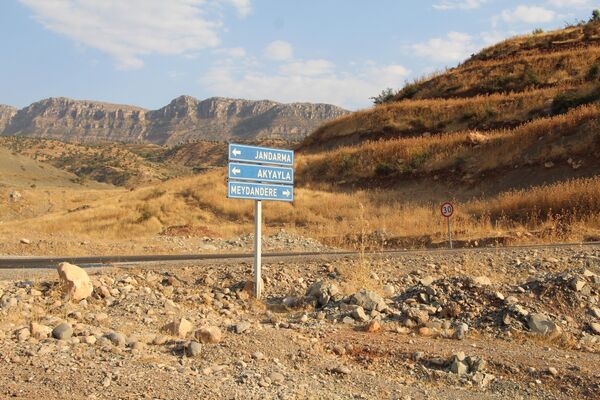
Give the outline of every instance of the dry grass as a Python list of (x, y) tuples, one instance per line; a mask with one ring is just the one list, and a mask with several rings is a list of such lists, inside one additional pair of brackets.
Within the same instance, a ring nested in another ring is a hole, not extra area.
[(352, 141), (383, 137), (415, 136), (425, 132), (434, 133), (448, 133), (476, 128), (481, 129), (491, 129), (519, 124), (547, 114), (548, 103), (560, 93), (560, 88), (541, 89), (518, 93), (483, 95), (469, 98), (410, 100), (388, 103), (347, 115), (326, 123), (305, 139), (300, 149), (323, 146), (330, 147), (347, 140)]
[[(253, 202), (226, 199), (225, 175), (223, 170), (195, 177), (182, 178), (129, 192), (122, 190), (106, 191), (93, 202), (84, 201), (90, 208), (74, 212), (58, 211), (51, 214), (4, 223), (0, 227), (0, 237), (17, 237), (23, 233), (71, 237), (82, 239), (102, 240), (153, 237), (167, 227), (177, 225), (205, 226), (225, 237), (251, 232), (253, 224)], [(392, 236), (411, 237), (426, 235), (436, 240), (444, 240), (446, 230), (445, 221), (439, 214), (439, 203), (424, 200), (407, 203), (399, 190), (360, 190), (346, 193), (297, 188), (294, 204), (269, 202), (264, 206), (266, 233), (273, 233), (281, 228), (318, 239), (356, 237), (358, 232), (358, 246), (374, 231), (382, 231)], [(504, 193), (490, 199), (468, 201), (456, 204), (457, 212), (453, 219), (453, 229), (456, 240), (503, 235), (534, 230), (549, 232), (545, 237), (524, 238), (524, 240), (562, 240), (567, 236), (577, 240), (590, 231), (597, 232), (600, 227), (600, 177), (538, 187), (529, 190)], [(62, 197), (71, 206), (75, 198), (82, 200), (79, 193), (64, 191)], [(566, 222), (577, 229), (562, 229)]]
[(337, 182), (341, 179), (358, 181), (371, 178), (407, 175), (431, 174), (443, 170), (455, 170), (462, 174), (476, 174), (501, 168), (509, 168), (518, 165), (542, 164), (547, 161), (590, 156), (600, 151), (600, 140), (598, 135), (600, 111), (599, 104), (580, 107), (566, 114), (537, 120), (513, 129), (482, 133), (474, 132), (465, 132), (427, 137), (404, 138), (392, 140), (370, 141), (354, 146), (342, 147), (335, 150), (304, 156), (298, 163), (296, 175), (301, 182)]

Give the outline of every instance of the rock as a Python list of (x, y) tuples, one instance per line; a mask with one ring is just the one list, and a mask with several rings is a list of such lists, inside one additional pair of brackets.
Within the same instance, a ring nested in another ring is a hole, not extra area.
[(21, 245), (22, 244), (28, 245), (32, 243), (31, 242), (29, 239), (25, 238), (21, 238), (20, 241)]
[(374, 292), (365, 290), (364, 289), (352, 295), (351, 299), (351, 303), (360, 306), (365, 310), (370, 311), (374, 310), (379, 311), (386, 310), (387, 306), (383, 298)]
[(463, 360), (462, 360), (458, 357), (454, 356), (450, 368), (451, 372), (456, 374), (460, 376), (465, 375), (469, 372), (469, 368), (467, 364), (464, 360), (464, 353), (463, 356)]
[(366, 327), (366, 331), (372, 333), (379, 332), (382, 328), (380, 322), (376, 320), (372, 320)]
[(193, 330), (193, 324), (185, 318), (179, 318), (166, 325), (163, 329), (168, 333), (173, 336), (177, 336), (181, 338), (186, 338)]
[(591, 310), (592, 314), (595, 318), (600, 319), (600, 308), (594, 307)]
[(419, 335), (424, 336), (431, 336), (432, 334), (432, 332), (430, 328), (426, 327), (420, 327), (418, 333), (419, 331)]
[(212, 327), (205, 327), (201, 328), (195, 332), (195, 336), (201, 343), (206, 344), (214, 344), (219, 343), (222, 339), (222, 333), (218, 327), (210, 326)]
[(265, 357), (263, 353), (259, 351), (257, 351), (252, 354), (252, 358), (256, 360), (263, 360)]
[(596, 335), (600, 335), (600, 323), (592, 322), (590, 325), (590, 326), (592, 330)]
[(357, 321), (362, 322), (367, 322), (369, 318), (366, 314), (363, 308), (359, 306), (352, 311), (352, 318)]
[(430, 276), (426, 276), (426, 277), (420, 279), (420, 284), (424, 286), (430, 286), (434, 281), (435, 280), (434, 277)]
[(53, 338), (60, 340), (66, 340), (70, 339), (73, 334), (73, 330), (70, 324), (66, 323), (61, 323), (53, 329), (51, 333)]
[(472, 381), (481, 387), (485, 387), (487, 386), (497, 378), (493, 375), (487, 373), (477, 372), (473, 374)]
[(97, 341), (97, 340), (96, 336), (92, 335), (87, 335), (89, 336), (83, 336), (81, 340), (83, 344), (94, 345)]
[(201, 351), (201, 344), (195, 341), (191, 341), (185, 348), (185, 352), (188, 357), (196, 357), (200, 355)]
[(280, 385), (284, 383), (285, 379), (284, 375), (278, 372), (274, 372), (270, 374), (269, 375), (269, 379), (270, 379), (272, 383)]
[(528, 324), (530, 331), (537, 334), (546, 335), (554, 335), (560, 333), (560, 327), (553, 322), (549, 317), (543, 314), (531, 314), (528, 319)]
[(340, 293), (338, 287), (334, 284), (328, 281), (318, 281), (311, 285), (308, 289), (306, 295), (309, 298), (315, 300), (318, 307), (324, 307), (333, 299), (334, 301), (339, 297)]
[(241, 334), (245, 332), (251, 327), (251, 323), (247, 321), (242, 321), (235, 325), (234, 329), (237, 334)]
[(14, 190), (16, 191), (12, 191), (9, 195), (9, 200), (12, 202), (18, 202), (21, 200), (22, 196), (22, 194), (18, 191)]
[(349, 368), (345, 366), (336, 366), (338, 367), (331, 368), (330, 371), (332, 374), (345, 375), (349, 375), (351, 372)]
[(559, 374), (557, 369), (553, 367), (549, 367), (548, 369), (548, 373), (551, 375), (556, 377)]
[(22, 342), (30, 338), (31, 336), (31, 334), (29, 328), (21, 328), (23, 329), (19, 329), (15, 334), (19, 342)]
[(152, 344), (157, 345), (162, 345), (168, 342), (169, 339), (167, 337), (163, 336), (157, 336), (153, 338), (152, 343)]
[(35, 322), (31, 322), (30, 325), (31, 336), (39, 340), (47, 338), (52, 332), (52, 328), (49, 327)]
[(416, 308), (412, 307), (414, 308), (409, 308), (406, 312), (406, 316), (420, 325), (424, 324), (429, 321), (429, 314), (427, 311)]
[(488, 277), (484, 276), (480, 276), (472, 278), (472, 282), (476, 285), (481, 286), (488, 286), (492, 284), (491, 280)]
[(141, 351), (145, 349), (146, 348), (146, 344), (140, 341), (131, 341), (126, 345), (130, 348), (135, 351)]
[(581, 292), (581, 291), (585, 286), (588, 283), (582, 279), (577, 278), (573, 278), (569, 283), (569, 287), (575, 291), (577, 292)]
[(465, 338), (467, 333), (469, 329), (469, 326), (465, 323), (461, 323), (456, 326), (455, 331), (453, 336), (455, 339), (462, 340)]
[(127, 338), (122, 333), (112, 331), (104, 336), (114, 345), (118, 347), (124, 347), (127, 343)]
[(59, 276), (67, 291), (67, 295), (74, 301), (80, 301), (90, 296), (93, 291), (93, 286), (87, 273), (81, 267), (64, 262), (57, 267), (57, 269)]
[(389, 285), (389, 284), (383, 287), (384, 296), (389, 298), (390, 297), (394, 296), (395, 292), (395, 289), (393, 285)]

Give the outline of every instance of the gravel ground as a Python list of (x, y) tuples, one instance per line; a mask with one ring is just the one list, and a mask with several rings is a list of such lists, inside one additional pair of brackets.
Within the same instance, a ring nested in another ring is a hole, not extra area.
[(222, 262), (166, 263), (87, 269), (95, 290), (85, 301), (69, 301), (55, 270), (0, 270), (0, 397), (63, 399), (186, 399), (190, 398), (307, 399), (600, 399), (600, 325), (600, 247), (588, 247), (428, 252), (362, 257), (307, 257), (270, 262), (264, 265), (265, 299), (256, 302), (248, 294), (252, 268), (248, 261)]

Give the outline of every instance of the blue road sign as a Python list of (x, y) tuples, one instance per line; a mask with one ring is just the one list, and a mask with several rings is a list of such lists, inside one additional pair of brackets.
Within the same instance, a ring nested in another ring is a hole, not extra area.
[(238, 199), (264, 200), (283, 201), (292, 202), (294, 199), (294, 195), (293, 186), (266, 184), (248, 182), (228, 181), (228, 197)]
[(228, 175), (229, 179), (234, 179), (246, 181), (266, 182), (271, 183), (294, 184), (294, 173), (293, 168), (276, 166), (271, 166), (252, 164), (229, 163), (229, 171)]
[(246, 145), (230, 144), (229, 147), (229, 161), (236, 161), (256, 163), (267, 164), (272, 164), (288, 166), (293, 166), (294, 158), (294, 152), (290, 150), (284, 150), (253, 146)]

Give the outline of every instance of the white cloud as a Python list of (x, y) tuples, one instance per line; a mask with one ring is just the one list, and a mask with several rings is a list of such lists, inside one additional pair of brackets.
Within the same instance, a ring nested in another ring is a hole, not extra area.
[(433, 5), (433, 8), (439, 10), (444, 10), (457, 9), (470, 10), (479, 8), (490, 0), (464, 0), (460, 1), (452, 0), (443, 0)]
[(238, 13), (241, 17), (245, 17), (248, 16), (251, 12), (251, 0), (226, 0), (224, 1), (228, 2), (235, 7)]
[(280, 72), (285, 75), (294, 76), (316, 76), (330, 74), (334, 72), (335, 66), (331, 61), (318, 59), (316, 60), (299, 61), (290, 63), (284, 65), (280, 68)]
[(270, 43), (265, 49), (265, 53), (266, 57), (273, 60), (277, 60), (281, 61), (286, 60), (292, 58), (293, 54), (293, 48), (291, 44), (284, 41), (278, 40)]
[(473, 37), (467, 34), (458, 32), (450, 32), (445, 38), (433, 38), (425, 42), (412, 45), (411, 48), (420, 56), (425, 57), (438, 62), (454, 62), (463, 60), (474, 52), (477, 48), (473, 40)]
[(553, 6), (563, 8), (569, 7), (571, 8), (575, 7), (576, 8), (583, 8), (590, 7), (591, 5), (591, 1), (589, 0), (549, 0), (549, 3)]
[(235, 47), (233, 48), (223, 48), (214, 50), (214, 53), (224, 55), (231, 58), (242, 58), (246, 56), (246, 51), (244, 48), (240, 47)]
[(225, 1), (234, 6), (240, 15), (247, 15), (250, 11), (250, 0), (108, 0), (19, 0), (34, 11), (35, 19), (48, 29), (61, 34), (79, 43), (99, 50), (114, 58), (118, 69), (137, 69), (144, 65), (143, 56), (152, 54), (167, 55), (180, 55), (220, 45), (219, 32), (222, 28), (221, 16), (215, 15), (213, 6), (220, 1)]
[[(529, 24), (542, 23), (548, 23), (553, 21), (558, 18), (558, 14), (554, 11), (538, 6), (527, 6), (521, 5), (512, 10), (505, 10), (500, 14), (499, 18), (508, 23), (525, 23)], [(497, 25), (498, 16), (494, 21), (494, 25)]]
[(236, 63), (218, 64), (200, 79), (199, 83), (209, 90), (221, 96), (238, 97), (256, 99), (270, 99), (282, 102), (293, 102), (300, 101), (329, 103), (352, 109), (370, 104), (369, 98), (378, 94), (383, 89), (388, 87), (401, 88), (410, 72), (402, 65), (391, 65), (383, 66), (362, 64), (351, 71), (341, 71), (329, 60), (309, 60), (291, 62), (281, 66), (276, 73), (265, 72), (264, 66), (238, 68)]

